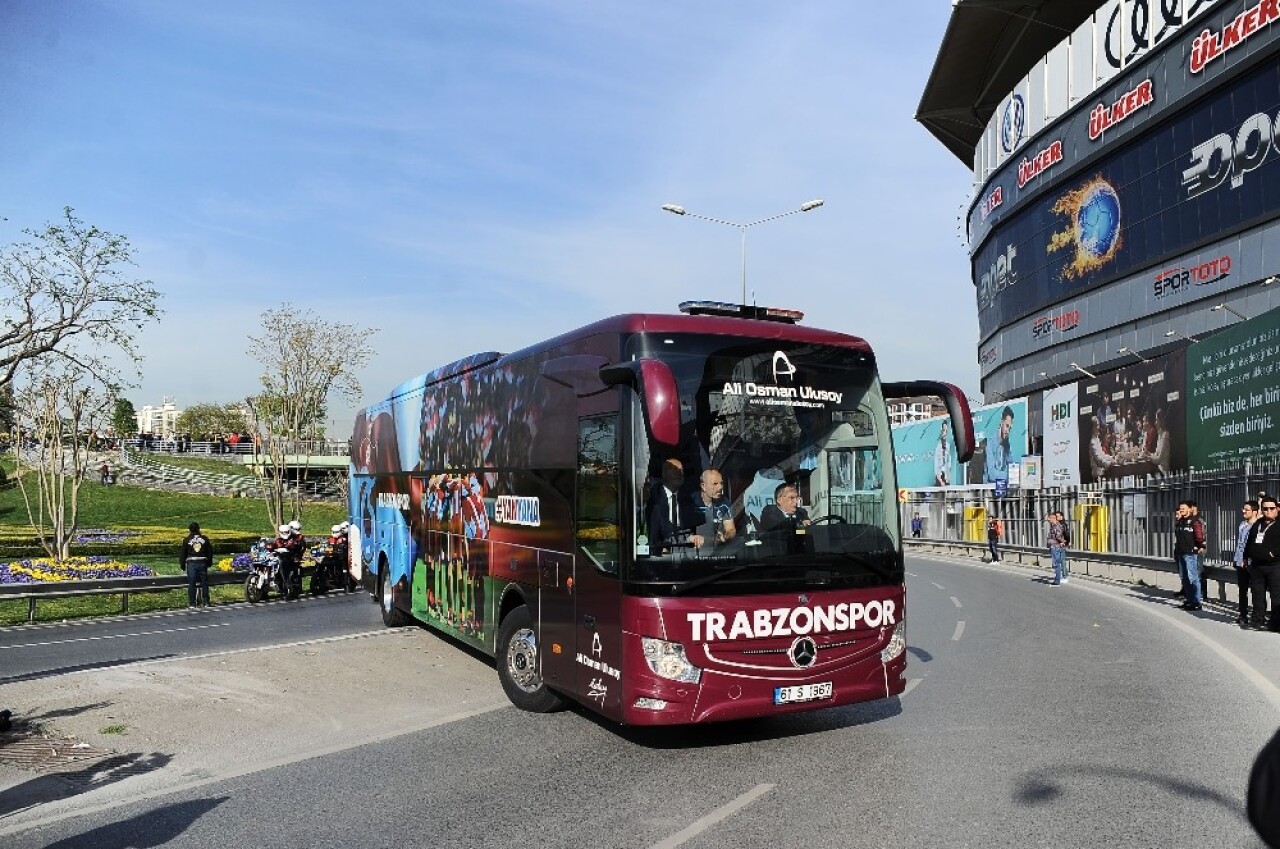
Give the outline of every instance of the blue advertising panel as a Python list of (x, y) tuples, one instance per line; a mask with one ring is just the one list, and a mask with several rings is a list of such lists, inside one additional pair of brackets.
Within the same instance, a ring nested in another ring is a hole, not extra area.
[(977, 445), (972, 460), (967, 464), (965, 482), (970, 485), (993, 485), (1000, 481), (1007, 482), (1009, 477), (1009, 465), (1018, 466), (1027, 451), (1027, 407), (1025, 397), (978, 408), (972, 412), (974, 434)]
[[(1280, 157), (1275, 137), (1280, 118), (1280, 63), (1271, 62), (1223, 87), (1176, 118), (1099, 161), (1095, 167), (1001, 222), (974, 259), (973, 275), (977, 288), (980, 336), (985, 339), (1002, 326), (1070, 296), (1133, 273), (1186, 251), (1187, 246), (1216, 238), (1280, 211)], [(1193, 279), (1153, 277), (1153, 286), (1202, 285), (1229, 271), (1209, 266), (1192, 270)]]
[(896, 427), (892, 431), (898, 487), (911, 489), (952, 486), (961, 481), (948, 417), (937, 417)]

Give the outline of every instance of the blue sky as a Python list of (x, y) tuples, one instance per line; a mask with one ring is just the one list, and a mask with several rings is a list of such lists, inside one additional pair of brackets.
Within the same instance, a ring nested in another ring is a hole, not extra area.
[[(975, 302), (957, 216), (968, 199), (971, 174), (912, 118), (951, 11), (950, 2), (591, 2), (241, 2), (6, 0), (0, 14), (0, 245), (58, 218), (67, 204), (85, 221), (130, 237), (140, 275), (165, 293), (163, 319), (139, 340), (146, 356), (139, 388), (127, 393), (138, 407), (174, 395), (179, 405), (236, 400), (256, 391), (259, 368), (244, 352), (262, 311), (288, 301), (330, 318), (376, 329), (374, 362), (359, 375), (368, 402), (414, 375), (479, 350), (509, 351), (613, 313), (670, 310), (689, 297), (734, 300), (740, 295), (740, 236), (734, 228), (661, 212), (664, 202), (727, 221), (754, 221), (822, 197), (825, 207), (749, 229), (747, 284), (759, 303), (804, 309), (807, 323), (866, 337), (877, 350), (882, 378), (944, 378), (977, 395)], [(352, 414), (335, 408), (334, 432), (348, 433)]]

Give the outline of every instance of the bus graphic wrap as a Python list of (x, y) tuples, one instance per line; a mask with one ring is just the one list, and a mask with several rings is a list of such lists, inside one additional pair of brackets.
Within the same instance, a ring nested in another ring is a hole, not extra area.
[(390, 626), (417, 620), (495, 657), (502, 686), (516, 706), (542, 712), (572, 699), (624, 724), (670, 724), (735, 719), (894, 697), (906, 686), (904, 574), (889, 423), (870, 348), (852, 336), (739, 317), (621, 315), (511, 355), (478, 354), (402, 383), (389, 398), (359, 413), (351, 442), (350, 510), (360, 538), (358, 567)]

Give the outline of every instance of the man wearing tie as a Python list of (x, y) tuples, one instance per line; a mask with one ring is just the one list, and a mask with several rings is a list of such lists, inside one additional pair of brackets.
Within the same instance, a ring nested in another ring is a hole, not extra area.
[(675, 544), (687, 542), (696, 547), (702, 546), (704, 541), (701, 535), (692, 532), (703, 522), (703, 514), (694, 504), (688, 494), (681, 491), (684, 483), (683, 463), (672, 457), (664, 462), (661, 474), (662, 485), (653, 488), (648, 509), (650, 539), (660, 554), (669, 551)]
[(812, 523), (803, 507), (799, 507), (799, 491), (795, 485), (784, 483), (775, 488), (775, 504), (767, 505), (761, 513), (760, 527), (765, 534), (786, 539), (788, 553), (801, 553), (804, 549), (804, 540), (805, 528)]

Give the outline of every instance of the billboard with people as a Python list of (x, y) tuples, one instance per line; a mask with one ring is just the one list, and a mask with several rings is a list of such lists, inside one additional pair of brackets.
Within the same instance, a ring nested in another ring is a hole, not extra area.
[(1027, 453), (1028, 434), (1027, 427), (1027, 405), (1024, 397), (975, 408), (972, 413), (974, 434), (977, 445), (973, 458), (968, 464), (964, 480), (968, 485), (985, 486), (1008, 485), (1010, 481), (1010, 467), (1019, 468), (1022, 457)]
[(892, 430), (898, 485), (904, 488), (914, 489), (952, 486), (961, 480), (959, 473), (962, 467), (956, 460), (949, 419), (945, 416), (900, 425)]
[(1080, 382), (1078, 407), (1079, 459), (1081, 483), (1089, 484), (1106, 479), (1164, 474), (1186, 468), (1185, 409), (1185, 350), (1153, 358)]

